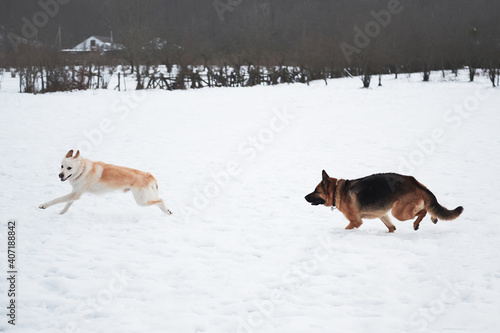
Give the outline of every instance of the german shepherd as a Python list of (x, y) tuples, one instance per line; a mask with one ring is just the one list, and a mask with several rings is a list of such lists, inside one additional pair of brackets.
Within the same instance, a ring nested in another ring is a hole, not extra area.
[(379, 218), (392, 233), (396, 230), (387, 213), (392, 210), (392, 214), (396, 219), (403, 221), (416, 218), (413, 224), (414, 230), (418, 230), (420, 222), (430, 211), (432, 223), (437, 223), (438, 219), (447, 220), (452, 220), (458, 217), (463, 211), (463, 207), (459, 206), (453, 210), (449, 210), (439, 204), (434, 194), (413, 177), (393, 173), (377, 174), (354, 180), (348, 180), (332, 178), (323, 170), (322, 175), (322, 180), (313, 192), (305, 196), (306, 201), (314, 205), (322, 204), (328, 207), (336, 207), (349, 221), (346, 229), (359, 228), (362, 224), (362, 218)]
[(69, 180), (74, 190), (70, 194), (54, 199), (39, 206), (41, 210), (56, 204), (66, 202), (66, 205), (59, 214), (64, 214), (76, 200), (80, 198), (82, 194), (87, 192), (97, 194), (104, 193), (115, 190), (121, 190), (125, 192), (131, 190), (138, 205), (143, 206), (156, 205), (166, 214), (171, 215), (171, 211), (167, 209), (163, 201), (158, 194), (158, 187), (156, 179), (149, 173), (133, 169), (102, 163), (104, 162), (95, 162), (82, 158), (78, 150), (73, 157), (73, 150), (70, 150), (63, 159), (61, 166), (61, 171), (58, 176), (62, 182)]

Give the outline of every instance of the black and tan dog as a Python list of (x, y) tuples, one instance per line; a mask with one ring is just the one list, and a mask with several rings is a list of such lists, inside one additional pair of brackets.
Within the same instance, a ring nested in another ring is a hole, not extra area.
[(387, 213), (392, 210), (392, 216), (401, 221), (417, 218), (413, 224), (416, 231), (420, 223), (429, 211), (432, 222), (437, 223), (438, 219), (447, 220), (452, 220), (458, 217), (464, 209), (460, 206), (451, 211), (440, 205), (434, 195), (423, 185), (417, 181), (414, 177), (401, 175), (393, 173), (377, 174), (354, 180), (348, 180), (332, 178), (323, 170), (322, 175), (322, 180), (313, 192), (304, 198), (313, 205), (318, 205), (322, 204), (328, 207), (336, 207), (350, 222), (346, 229), (351, 229), (360, 227), (362, 223), (362, 218), (379, 218), (386, 225), (390, 233), (396, 230)]

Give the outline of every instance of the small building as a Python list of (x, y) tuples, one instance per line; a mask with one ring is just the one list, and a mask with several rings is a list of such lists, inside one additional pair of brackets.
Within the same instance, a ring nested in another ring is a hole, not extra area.
[(121, 50), (124, 48), (119, 44), (115, 43), (114, 44), (112, 34), (111, 37), (99, 36), (92, 36), (83, 41), (77, 45), (70, 49), (65, 49), (61, 51), (66, 52), (75, 53), (86, 52), (94, 52), (103, 53), (111, 51)]

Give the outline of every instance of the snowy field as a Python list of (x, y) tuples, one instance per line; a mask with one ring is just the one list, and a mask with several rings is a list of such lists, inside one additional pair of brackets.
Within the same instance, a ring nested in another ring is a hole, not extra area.
[[(383, 86), (360, 90), (360, 79), (341, 79), (302, 84), (246, 88), (205, 88), (200, 90), (127, 92), (106, 90), (38, 95), (18, 94), (18, 81), (4, 75), (0, 87), (0, 174), (1, 268), (7, 263), (7, 221), (17, 219), (17, 332), (241, 332), (306, 333), (357, 332), (497, 332), (500, 325), (500, 179), (500, 88), (494, 89), (483, 75), (471, 84), (464, 75), (442, 79), (439, 73), (432, 73), (433, 82), (421, 82), (421, 74), (383, 77)], [(450, 209), (463, 204), (465, 211), (458, 219), (431, 224), (429, 214), (415, 232), (410, 221), (394, 222), (398, 230), (390, 235), (381, 220), (366, 220), (359, 230), (345, 231), (347, 221), (340, 212), (309, 205), (303, 198), (320, 182), (323, 168), (333, 177), (351, 179), (388, 171), (413, 175), (436, 195), (441, 204)], [(158, 180), (160, 193), (174, 215), (166, 216), (156, 207), (138, 207), (129, 193), (111, 193), (103, 196), (85, 195), (64, 215), (58, 214), (63, 204), (40, 211), (37, 205), (70, 192), (71, 184), (58, 181), (60, 162), (68, 150), (77, 148), (88, 158), (151, 172)], [(7, 322), (7, 279), (0, 282), (2, 316), (0, 331), (12, 328)]]

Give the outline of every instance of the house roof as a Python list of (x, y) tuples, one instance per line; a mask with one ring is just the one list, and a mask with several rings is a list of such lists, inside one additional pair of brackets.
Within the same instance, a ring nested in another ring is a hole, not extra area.
[(93, 35), (95, 36), (90, 36), (100, 40), (101, 41), (105, 43), (113, 43), (113, 41), (111, 37), (107, 36), (99, 36)]
[[(124, 47), (119, 44), (112, 42), (112, 37), (106, 36), (102, 36), (92, 35), (77, 45), (70, 49), (65, 49), (61, 51), (66, 52), (81, 52), (98, 51), (96, 50), (102, 51), (120, 50)], [(91, 45), (91, 40), (97, 40), (96, 45)]]

